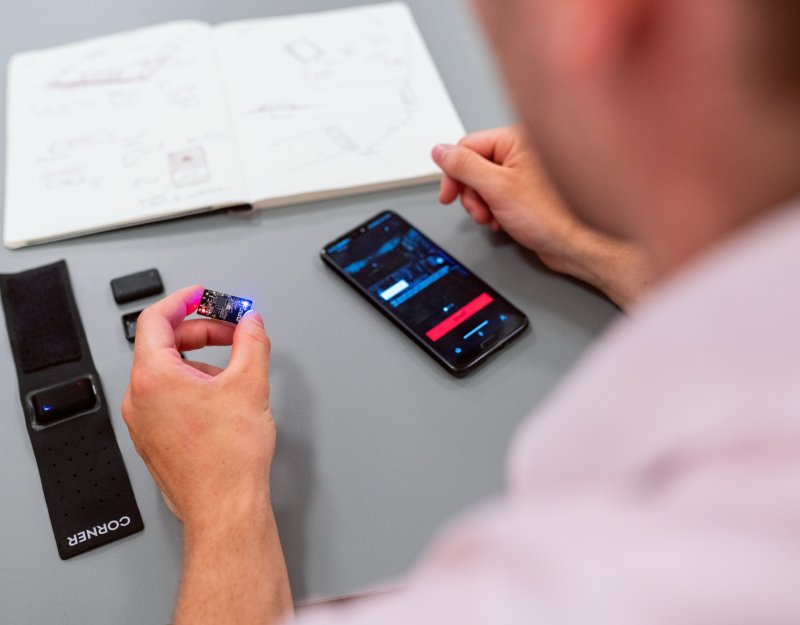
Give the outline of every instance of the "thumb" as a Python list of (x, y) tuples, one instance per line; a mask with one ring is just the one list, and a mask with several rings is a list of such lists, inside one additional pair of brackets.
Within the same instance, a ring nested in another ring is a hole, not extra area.
[(259, 313), (251, 310), (246, 313), (237, 326), (233, 336), (230, 362), (227, 369), (237, 377), (266, 382), (269, 368), (270, 342), (265, 330), (263, 320)]
[(488, 181), (493, 179), (494, 170), (502, 168), (471, 149), (460, 145), (441, 144), (434, 148), (432, 154), (433, 159), (446, 175), (461, 183), (476, 190), (479, 194)]

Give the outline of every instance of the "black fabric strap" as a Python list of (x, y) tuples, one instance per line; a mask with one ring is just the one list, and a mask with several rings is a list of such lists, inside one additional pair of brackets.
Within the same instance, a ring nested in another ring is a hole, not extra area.
[(142, 530), (144, 526), (112, 427), (107, 403), (92, 358), (74, 299), (65, 262), (60, 262), (17, 274), (0, 275), (0, 290), (10, 342), (17, 370), (21, 402), (38, 468), (49, 515), (60, 557), (66, 559)]

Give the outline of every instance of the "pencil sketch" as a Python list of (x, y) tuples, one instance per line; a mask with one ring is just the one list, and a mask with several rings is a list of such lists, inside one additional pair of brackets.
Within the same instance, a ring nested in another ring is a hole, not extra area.
[(299, 39), (288, 43), (284, 47), (285, 51), (302, 63), (309, 63), (318, 59), (324, 55), (324, 51), (313, 42), (306, 39)]
[(281, 139), (270, 144), (273, 149), (279, 150), (285, 159), (292, 164), (292, 169), (297, 170), (318, 164), (341, 155), (347, 152), (354, 152), (358, 146), (345, 132), (341, 127), (331, 126), (326, 128), (307, 131)]
[(88, 132), (52, 141), (48, 144), (37, 160), (38, 163), (44, 164), (71, 159), (76, 152), (90, 149), (105, 145), (113, 140), (113, 133), (106, 131), (99, 131), (95, 132)]
[(68, 187), (79, 187), (83, 186), (94, 187), (100, 186), (104, 181), (104, 176), (85, 171), (79, 166), (59, 170), (57, 169), (46, 172), (42, 177), (42, 183), (45, 189), (52, 190)]
[[(249, 26), (234, 34), (239, 40), (237, 48), (242, 69), (237, 85), (235, 117), (246, 122), (248, 118), (263, 118), (266, 123), (280, 122), (280, 126), (270, 126), (279, 137), (269, 145), (282, 148), (288, 169), (302, 169), (346, 154), (367, 157), (380, 151), (384, 143), (412, 122), (418, 110), (418, 103), (412, 79), (414, 66), (409, 33), (405, 23), (385, 19), (378, 13), (337, 14), (302, 28), (289, 28), (270, 32), (270, 37)], [(245, 58), (270, 58), (270, 64), (245, 63)]]
[[(109, 198), (124, 198), (125, 204), (146, 209), (186, 203), (189, 198), (239, 193), (240, 172), (235, 172), (236, 148), (231, 134), (220, 78), (207, 70), (213, 66), (214, 52), (209, 29), (193, 23), (181, 23), (126, 33), (67, 47), (51, 53), (32, 53), (17, 63), (15, 93), (21, 103), (19, 122), (29, 128), (26, 145), (16, 151), (27, 154), (32, 188), (48, 191), (71, 189), (84, 201), (96, 203), (96, 210), (110, 213)], [(215, 171), (211, 164), (225, 164)], [(77, 207), (66, 209), (78, 213)]]
[(50, 83), (53, 88), (71, 89), (85, 87), (115, 85), (141, 82), (153, 79), (160, 69), (164, 67), (177, 50), (177, 46), (169, 45), (163, 49), (152, 51), (145, 46), (135, 46), (125, 50), (108, 50), (100, 46), (87, 52), (83, 57), (76, 59), (62, 67)]
[(153, 188), (158, 189), (157, 195), (162, 195), (170, 188), (179, 189), (201, 185), (211, 180), (211, 173), (205, 149), (202, 145), (196, 145), (173, 151), (169, 151), (165, 142), (149, 131), (139, 131), (129, 135), (105, 131), (83, 134), (51, 142), (36, 161), (41, 168), (40, 179), (44, 188), (53, 189), (65, 187), (100, 186), (114, 169), (117, 173), (128, 172), (130, 188), (148, 198), (147, 203), (152, 204)]
[(168, 157), (170, 171), (173, 184), (177, 187), (195, 186), (209, 181), (211, 177), (205, 151), (202, 146), (196, 146), (190, 148), (170, 153)]
[(126, 169), (139, 167), (146, 161), (160, 158), (165, 152), (167, 147), (164, 141), (157, 136), (152, 135), (151, 131), (147, 130), (142, 130), (126, 135), (119, 138), (118, 143), (121, 150), (121, 164)]

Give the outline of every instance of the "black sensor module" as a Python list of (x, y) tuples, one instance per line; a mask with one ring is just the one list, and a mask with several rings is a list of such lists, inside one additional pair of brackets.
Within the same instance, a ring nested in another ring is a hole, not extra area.
[(92, 410), (99, 405), (92, 381), (88, 378), (82, 378), (71, 382), (64, 383), (32, 395), (31, 400), (34, 407), (37, 422), (41, 425), (49, 425), (61, 420)]
[(252, 301), (242, 298), (211, 290), (205, 290), (203, 294), (197, 310), (198, 315), (204, 316), (236, 324), (240, 321), (243, 316), (252, 306)]
[(158, 270), (154, 268), (148, 270), (114, 279), (111, 282), (111, 287), (114, 298), (118, 304), (123, 304), (150, 296), (163, 293), (164, 289)]
[(137, 321), (139, 316), (144, 310), (139, 310), (134, 312), (129, 313), (122, 316), (122, 322), (126, 339), (130, 342), (134, 342), (135, 340), (137, 325)]

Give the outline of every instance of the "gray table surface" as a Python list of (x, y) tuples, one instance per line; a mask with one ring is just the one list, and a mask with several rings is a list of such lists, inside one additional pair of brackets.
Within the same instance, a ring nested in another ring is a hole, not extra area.
[[(502, 489), (506, 448), (516, 427), (547, 394), (597, 334), (617, 315), (614, 307), (591, 290), (549, 273), (530, 255), (502, 237), (493, 237), (473, 226), (458, 207), (438, 207), (434, 187), (428, 186), (262, 212), (247, 219), (221, 213), (144, 226), (16, 251), (0, 248), (0, 272), (14, 272), (66, 258), (93, 356), (111, 406), (113, 424), (146, 525), (145, 532), (65, 562), (58, 558), (20, 405), (4, 320), (0, 327), (0, 624), (160, 624), (170, 620), (181, 562), (181, 528), (163, 504), (149, 474), (132, 447), (118, 408), (125, 390), (132, 352), (121, 331), (120, 316), (138, 305), (116, 306), (107, 283), (113, 277), (153, 266), (159, 267), (168, 291), (197, 282), (229, 292), (252, 295), (266, 319), (273, 342), (272, 398), (279, 429), (279, 448), (273, 470), (274, 501), (295, 595), (299, 600), (344, 595), (384, 583), (409, 568), (446, 519)], [(379, 209), (396, 209), (526, 311), (534, 329), (475, 375), (463, 380), (454, 380), (327, 270), (317, 257), (320, 246)], [(0, 0), (0, 63), (16, 51), (45, 47), (171, 19), (196, 18), (213, 22), (346, 6), (355, 0), (229, 0), (225, 3), (191, 0)], [(504, 124), (511, 118), (490, 58), (461, 0), (409, 0), (416, 18), (468, 130)], [(227, 352), (217, 347), (206, 355), (211, 362), (224, 363)], [(5, 91), (1, 92), (0, 110), (5, 111)]]

